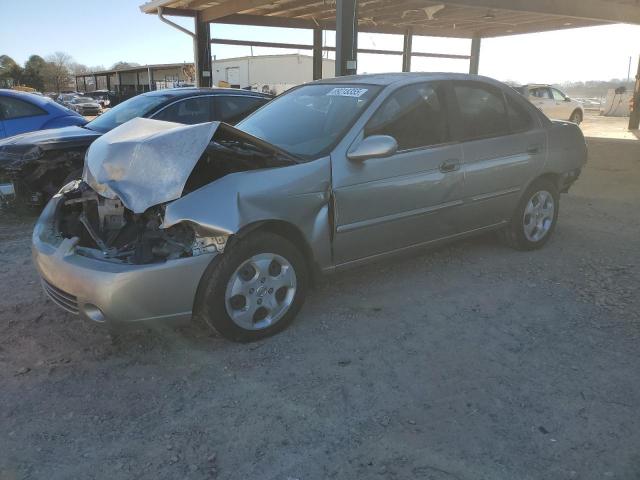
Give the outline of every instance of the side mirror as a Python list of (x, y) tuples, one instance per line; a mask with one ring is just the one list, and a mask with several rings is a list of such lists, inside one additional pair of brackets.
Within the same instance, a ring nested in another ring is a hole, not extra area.
[(570, 102), (571, 100), (571, 98), (569, 97), (565, 97), (565, 101), (564, 99), (565, 102)]
[(398, 146), (397, 141), (393, 137), (386, 135), (372, 135), (364, 139), (347, 154), (348, 160), (361, 162), (373, 158), (382, 158), (390, 156), (397, 152)]

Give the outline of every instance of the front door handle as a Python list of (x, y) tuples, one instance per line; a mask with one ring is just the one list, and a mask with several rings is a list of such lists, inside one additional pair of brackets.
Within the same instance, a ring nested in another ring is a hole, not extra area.
[(533, 146), (529, 146), (526, 150), (526, 153), (531, 154), (536, 154), (540, 153), (541, 149), (542, 148), (538, 145), (531, 145)]
[(451, 159), (445, 161), (440, 164), (439, 168), (442, 173), (446, 173), (455, 171), (459, 169), (460, 167), (460, 160)]

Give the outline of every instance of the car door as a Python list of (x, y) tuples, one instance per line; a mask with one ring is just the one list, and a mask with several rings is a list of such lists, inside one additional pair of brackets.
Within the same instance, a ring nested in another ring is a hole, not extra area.
[(156, 120), (160, 120), (192, 125), (195, 124), (209, 122), (213, 120), (214, 96), (210, 95), (202, 95), (177, 100), (161, 109), (151, 117)]
[(3, 112), (2, 116), (3, 128), (6, 137), (16, 135), (21, 133), (39, 130), (47, 119), (48, 113), (40, 107), (23, 100), (7, 96), (0, 96), (0, 108)]
[(456, 234), (455, 208), (462, 203), (463, 177), (460, 167), (462, 151), (461, 146), (451, 141), (444, 83), (431, 82), (405, 86), (392, 93), (371, 117), (353, 145), (370, 135), (390, 135), (399, 143), (397, 153), (385, 158), (374, 158), (359, 162), (341, 158), (332, 158), (333, 187), (335, 215), (334, 259), (338, 265)]
[(469, 81), (455, 82), (451, 87), (455, 101), (454, 128), (462, 143), (463, 155), (463, 170), (465, 177), (463, 205), (460, 209), (460, 231), (470, 231), (497, 225), (509, 219), (518, 202), (522, 191), (544, 162), (546, 151), (546, 133), (539, 121), (524, 100), (514, 93), (508, 94), (498, 87), (485, 83)]
[(573, 107), (571, 103), (563, 93), (555, 88), (551, 88), (552, 95), (555, 103), (554, 112), (554, 116), (553, 118), (565, 120), (569, 119), (573, 111)]
[(536, 87), (529, 89), (530, 101), (537, 107), (546, 115), (550, 118), (555, 118), (555, 101), (553, 98), (550, 87)]

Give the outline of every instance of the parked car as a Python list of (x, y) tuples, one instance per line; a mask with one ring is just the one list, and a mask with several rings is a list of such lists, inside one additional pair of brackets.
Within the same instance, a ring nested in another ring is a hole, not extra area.
[(88, 123), (83, 117), (72, 111), (60, 106), (46, 97), (18, 91), (0, 89), (0, 138), (8, 137), (27, 132), (70, 126), (81, 126)]
[(56, 101), (60, 104), (69, 108), (71, 106), (73, 99), (79, 96), (79, 94), (74, 92), (75, 93), (62, 93), (57, 96)]
[(97, 90), (95, 91), (87, 92), (83, 93), (83, 96), (91, 97), (100, 104), (102, 108), (109, 108), (113, 105), (114, 107), (116, 103), (116, 93), (106, 90)]
[(51, 130), (18, 136), (0, 142), (0, 187), (13, 189), (19, 201), (36, 206), (41, 205), (71, 179), (81, 176), (84, 156), (87, 148), (96, 138), (135, 117), (144, 117), (187, 124), (191, 124), (221, 120), (233, 124), (268, 101), (270, 96), (244, 90), (197, 88), (180, 88), (149, 92), (132, 98), (120, 104), (88, 123), (81, 116), (84, 126)]
[(581, 103), (569, 97), (558, 89), (549, 85), (544, 85), (533, 84), (516, 87), (516, 90), (528, 99), (546, 115), (550, 118), (557, 119), (567, 120), (573, 123), (580, 124), (584, 118), (584, 109)]
[(34, 258), (48, 296), (61, 307), (89, 319), (114, 326), (125, 322), (182, 320), (197, 316), (231, 340), (251, 341), (273, 334), (288, 326), (301, 307), (312, 277), (403, 252), (493, 230), (502, 230), (509, 243), (524, 250), (540, 248), (549, 240), (558, 220), (560, 192), (566, 192), (579, 175), (588, 155), (585, 140), (575, 123), (551, 121), (508, 86), (488, 78), (458, 74), (379, 74), (328, 79), (300, 86), (280, 96), (235, 126), (215, 122), (185, 126), (137, 118), (100, 137), (89, 149), (83, 179), (68, 184), (47, 204), (32, 235)]
[(101, 114), (102, 110), (101, 106), (97, 101), (90, 97), (84, 96), (77, 96), (70, 101), (70, 108), (75, 111), (84, 116), (96, 116)]

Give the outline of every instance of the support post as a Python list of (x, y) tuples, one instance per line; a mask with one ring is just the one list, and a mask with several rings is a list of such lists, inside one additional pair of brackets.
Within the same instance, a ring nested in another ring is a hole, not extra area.
[(404, 41), (402, 59), (402, 72), (410, 72), (411, 70), (412, 41), (412, 34), (411, 29), (407, 29), (404, 35)]
[(118, 70), (117, 75), (118, 93), (121, 94), (122, 92), (122, 80), (121, 71), (120, 73)]
[(195, 25), (194, 54), (196, 77), (196, 86), (201, 87), (212, 87), (211, 43), (210, 24), (202, 19), (202, 15), (199, 11), (194, 19)]
[(139, 92), (140, 82), (139, 75), (139, 71), (136, 71), (136, 77), (135, 88), (136, 96)]
[(477, 36), (472, 37), (471, 48), (471, 54), (469, 70), (469, 74), (478, 74), (479, 68), (479, 62), (481, 42), (481, 37)]
[(106, 77), (106, 87), (107, 91), (111, 91), (111, 76), (112, 75), (108, 74), (104, 77)]
[(335, 76), (354, 75), (357, 71), (357, 51), (358, 19), (357, 4), (358, 0), (336, 0), (336, 53)]
[(83, 75), (83, 82), (84, 88), (83, 92), (86, 93), (87, 91), (86, 80), (86, 76)]
[(313, 30), (313, 80), (322, 79), (323, 75), (322, 69), (323, 67), (323, 62), (322, 37), (323, 33), (322, 29), (317, 28)]
[(633, 108), (630, 114), (628, 129), (631, 130), (638, 130), (640, 127), (640, 57), (639, 57), (637, 73), (635, 79), (636, 79), (635, 84), (632, 102)]
[(78, 76), (75, 76), (75, 82), (76, 92), (80, 91), (79, 90), (78, 80)]
[(151, 91), (154, 89), (152, 88), (153, 82), (152, 75), (152, 71), (150, 67), (147, 68), (148, 78), (148, 83), (149, 91)]

